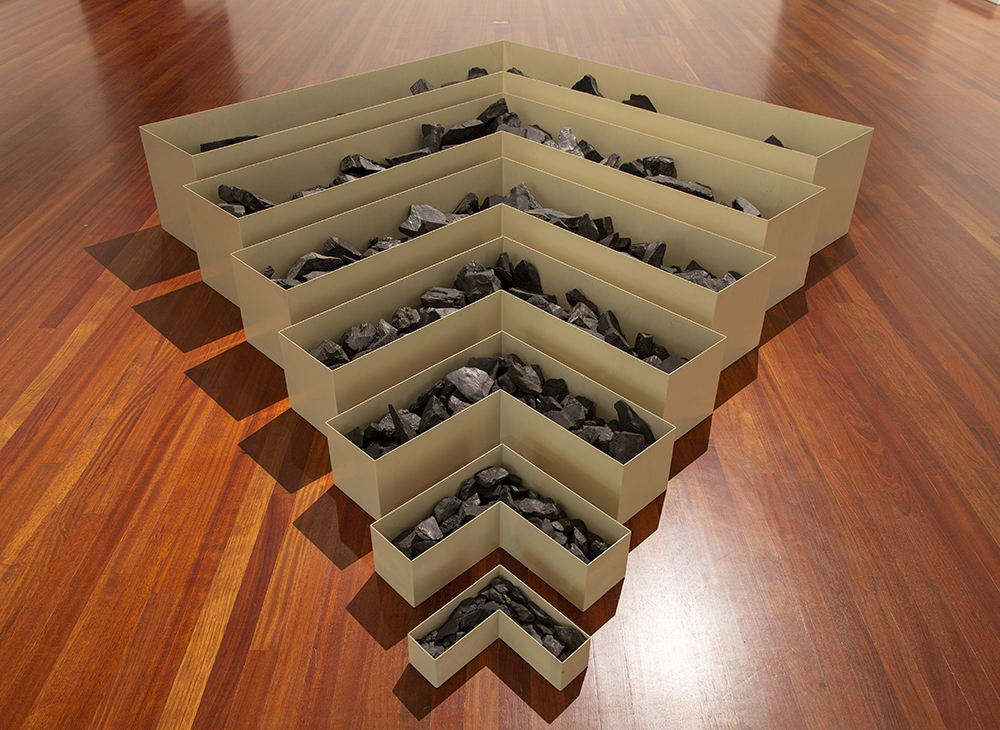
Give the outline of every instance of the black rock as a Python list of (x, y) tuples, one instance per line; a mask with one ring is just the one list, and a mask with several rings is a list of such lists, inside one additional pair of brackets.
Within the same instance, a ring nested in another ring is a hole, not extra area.
[(421, 327), (444, 318), (449, 315), (458, 312), (458, 308), (439, 307), (433, 308), (420, 307), (419, 311), (421, 319)]
[(471, 496), (463, 501), (458, 513), (463, 524), (476, 517), (488, 508), (488, 505), (481, 504), (478, 492), (474, 492)]
[(244, 135), (203, 143), (200, 144), (200, 152), (205, 152), (258, 138), (258, 135)]
[(757, 217), (762, 217), (761, 212), (749, 201), (741, 196), (737, 196), (732, 202), (732, 206), (733, 208)]
[(443, 534), (437, 521), (433, 515), (427, 518), (414, 528), (417, 538), (426, 540), (437, 541), (443, 539)]
[(467, 80), (471, 80), (477, 78), (488, 75), (488, 71), (486, 69), (479, 67), (473, 67), (468, 70)]
[(481, 470), (475, 474), (474, 478), (477, 484), (485, 490), (492, 491), (509, 476), (509, 472), (505, 468), (498, 466), (493, 466)]
[(544, 381), (541, 391), (541, 395), (545, 397), (553, 398), (557, 401), (560, 402), (569, 395), (569, 389), (564, 379), (560, 378), (553, 378)]
[(509, 362), (507, 369), (506, 374), (511, 380), (520, 394), (524, 394), (538, 396), (542, 395), (542, 380), (537, 371), (532, 367), (516, 362)]
[(441, 287), (433, 287), (421, 296), (421, 303), (424, 307), (431, 308), (460, 308), (465, 306), (466, 302), (465, 294), (461, 291), (456, 289)]
[(311, 355), (330, 368), (333, 369), (350, 361), (349, 357), (342, 347), (338, 344), (330, 340), (324, 340), (317, 347), (310, 351)]
[(717, 292), (725, 288), (728, 284), (724, 280), (716, 278), (710, 273), (702, 269), (690, 269), (686, 271), (674, 274), (679, 277), (701, 286)]
[(609, 444), (607, 453), (621, 463), (626, 463), (640, 453), (645, 448), (645, 444), (641, 435), (627, 431), (618, 431), (613, 435)]
[(336, 270), (342, 266), (343, 262), (339, 257), (327, 256), (313, 252), (309, 252), (295, 261), (285, 277), (290, 279), (301, 278), (313, 272), (321, 272), (325, 273)]
[(610, 156), (602, 160), (601, 159), (601, 164), (610, 167), (614, 169), (619, 169), (621, 164), (621, 160), (620, 156), (616, 153), (612, 153)]
[(581, 302), (574, 305), (567, 318), (569, 323), (586, 330), (599, 334), (598, 329), (599, 322), (598, 317), (594, 315), (592, 310), (585, 303)]
[(410, 86), (410, 93), (414, 95), (435, 89), (436, 88), (424, 79), (420, 78)]
[(506, 101), (503, 97), (488, 106), (483, 112), (479, 114), (477, 118), (481, 123), (487, 127), (500, 117), (508, 113), (508, 109)]
[(409, 333), (420, 327), (421, 320), (420, 313), (412, 307), (405, 306), (398, 309), (393, 315), (391, 319), (391, 325), (401, 334)]
[(618, 169), (625, 172), (642, 177), (645, 177), (647, 173), (644, 165), (641, 159), (637, 159), (621, 164)]
[(525, 74), (515, 67), (510, 67), (506, 72), (521, 76), (525, 76)]
[(226, 203), (220, 203), (219, 207), (223, 210), (237, 217), (241, 217), (247, 214), (244, 206), (238, 204)]
[(332, 236), (325, 241), (323, 245), (323, 252), (325, 255), (338, 257), (345, 262), (361, 260), (363, 254), (347, 241), (336, 236)]
[(584, 158), (599, 163), (605, 158), (588, 142), (581, 139), (578, 144), (578, 147)]
[(343, 174), (351, 175), (357, 178), (385, 170), (384, 166), (359, 154), (352, 154), (343, 158), (340, 164), (340, 169)]
[(670, 373), (672, 372), (688, 361), (689, 359), (678, 356), (669, 356), (663, 360), (659, 368), (665, 372)]
[(493, 270), (495, 274), (499, 279), (503, 289), (507, 290), (513, 287), (513, 267), (507, 252), (502, 252), (494, 265)]
[(431, 153), (440, 151), (445, 131), (442, 125), (438, 124), (423, 124), (421, 129), (423, 137), (423, 146), (431, 151)]
[(505, 196), (494, 194), (486, 197), (482, 202), (480, 206), (480, 210), (484, 210), (493, 206), (504, 203)]
[(647, 244), (642, 259), (644, 262), (657, 267), (661, 266), (666, 250), (666, 243), (663, 241), (654, 241)]
[(261, 274), (270, 280), (272, 278), (275, 272), (274, 267), (269, 265), (260, 271)]
[(301, 282), (295, 279), (271, 279), (274, 283), (280, 286), (284, 289), (290, 289), (303, 282)]
[(445, 226), (448, 222), (445, 214), (429, 205), (410, 205), (408, 218), (397, 229), (406, 236), (414, 237)]
[(773, 134), (763, 141), (766, 143), (781, 147), (785, 147), (785, 145)]
[(606, 426), (583, 425), (576, 430), (576, 434), (590, 444), (606, 452), (614, 433), (611, 429)]
[(647, 177), (647, 179), (657, 183), (710, 201), (714, 201), (714, 193), (710, 187), (693, 181), (680, 180), (671, 176), (661, 175)]
[(434, 517), (438, 524), (441, 525), (454, 515), (456, 515), (463, 502), (456, 497), (449, 495), (440, 500), (434, 507)]
[(677, 173), (673, 158), (658, 155), (656, 156), (649, 156), (642, 158), (642, 163), (646, 171), (647, 175), (652, 176), (664, 175), (676, 178)]
[(332, 182), (332, 186), (336, 186), (339, 185), (356, 180), (358, 178), (352, 175), (342, 174), (336, 177)]
[(449, 373), (446, 377), (448, 381), (455, 386), (457, 390), (468, 403), (475, 403), (489, 395), (495, 382), (486, 372), (475, 368), (464, 367)]
[(653, 348), (655, 343), (652, 335), (640, 332), (636, 336), (634, 346), (635, 355), (640, 359), (646, 359), (654, 354)]
[(514, 267), (512, 276), (514, 287), (533, 293), (543, 293), (539, 272), (535, 266), (526, 260), (523, 259)]
[(341, 341), (341, 344), (349, 355), (353, 356), (354, 354), (365, 351), (378, 334), (376, 327), (369, 323), (363, 323), (352, 327), (346, 332)]
[(377, 253), (388, 250), (403, 243), (404, 240), (388, 237), (377, 237), (370, 240), (368, 247), (363, 254), (363, 257), (368, 257)]
[(241, 205), (245, 208), (246, 214), (257, 212), (274, 206), (273, 203), (242, 188), (220, 185), (218, 191), (219, 198), (225, 202)]
[(431, 398), (427, 403), (422, 412), (418, 429), (421, 433), (445, 420), (451, 415), (447, 409), (438, 398)]
[(587, 74), (571, 87), (572, 89), (589, 93), (596, 96), (602, 96), (598, 89), (596, 80), (591, 74)]
[(648, 110), (654, 112), (658, 111), (647, 96), (639, 94), (630, 94), (630, 98), (621, 103), (639, 108)]
[(524, 128), (524, 137), (530, 141), (545, 144), (543, 143), (553, 140), (550, 134), (536, 125), (530, 125)]
[(422, 148), (391, 157), (386, 159), (387, 167), (391, 167), (418, 159), (429, 155), (433, 153), (429, 147), (422, 147)]
[(642, 436), (645, 445), (650, 445), (656, 440), (651, 429), (625, 401), (619, 400), (614, 405), (618, 418), (619, 430), (636, 433)]
[(441, 143), (442, 147), (447, 146), (461, 144), (486, 135), (486, 125), (478, 119), (472, 119), (460, 123), (450, 128), (443, 136)]
[(490, 357), (470, 357), (466, 364), (467, 366), (480, 369), (488, 373), (491, 377), (495, 378), (497, 374), (501, 360), (497, 357)]
[(395, 327), (381, 318), (376, 326), (376, 335), (371, 342), (365, 352), (370, 352), (398, 339), (398, 333)]
[(330, 186), (324, 185), (319, 185), (294, 193), (291, 197), (292, 200), (297, 200), (325, 190)]
[(389, 409), (395, 428), (397, 437), (402, 444), (416, 437), (417, 433), (416, 429), (406, 420), (402, 418), (397, 410), (390, 404)]
[(526, 212), (540, 207), (524, 183), (520, 183), (512, 188), (504, 199), (504, 203), (510, 206)]
[(364, 448), (364, 442), (363, 433), (360, 427), (356, 427), (346, 434), (344, 435), (348, 440), (359, 448)]
[(470, 215), (479, 211), (479, 201), (478, 196), (473, 192), (469, 192), (454, 210), (453, 213), (461, 215)]

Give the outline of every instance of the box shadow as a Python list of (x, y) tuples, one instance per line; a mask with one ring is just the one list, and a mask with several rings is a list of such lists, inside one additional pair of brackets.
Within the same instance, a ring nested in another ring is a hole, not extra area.
[(293, 493), (331, 472), (327, 442), (311, 425), (292, 410), (288, 409), (239, 443), (240, 448), (271, 475), (287, 492)]
[(132, 309), (179, 350), (186, 353), (242, 330), (242, 320), (238, 308), (205, 284), (199, 281), (134, 305)]
[(134, 291), (190, 273), (198, 269), (197, 253), (157, 226), (153, 226), (113, 239), (83, 248), (95, 260)]
[[(372, 550), (370, 526), (374, 520), (339, 489), (334, 486), (292, 522), (295, 527), (341, 570), (345, 570)], [(387, 590), (392, 590), (386, 585)]]
[(287, 397), (283, 371), (248, 343), (244, 341), (187, 370), (184, 374), (236, 420), (241, 420), (275, 404)]

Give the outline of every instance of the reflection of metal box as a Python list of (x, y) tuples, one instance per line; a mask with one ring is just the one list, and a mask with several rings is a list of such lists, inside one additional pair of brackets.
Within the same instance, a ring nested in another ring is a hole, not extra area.
[[(375, 522), (371, 527), (375, 571), (414, 607), (424, 601), (500, 546), (581, 610), (587, 610), (593, 603), (624, 578), (629, 549), (630, 531), (506, 446), (500, 445), (458, 470)], [(505, 504), (499, 502), (411, 561), (392, 544), (392, 540), (427, 517), (443, 497), (456, 494), (462, 482), (480, 470), (493, 465), (502, 466), (523, 479), (526, 486), (561, 504), (572, 518), (583, 520), (591, 531), (601, 536), (610, 547), (589, 563), (585, 563)]]

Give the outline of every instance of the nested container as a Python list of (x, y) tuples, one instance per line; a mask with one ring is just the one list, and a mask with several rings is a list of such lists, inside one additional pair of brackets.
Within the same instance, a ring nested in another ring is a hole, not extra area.
[[(714, 407), (724, 344), (724, 336), (512, 240), (501, 238), (476, 247), (280, 331), (282, 358), (291, 407), (320, 430), (327, 420), (442, 359), (501, 330), (546, 353), (675, 424), (678, 437), (712, 413)], [(631, 343), (639, 331), (652, 334), (659, 345), (690, 360), (669, 374), (508, 293), (497, 292), (332, 370), (308, 353), (326, 339), (338, 340), (352, 325), (387, 319), (401, 306), (419, 306), (420, 296), (432, 286), (451, 286), (460, 268), (473, 259), (490, 266), (503, 251), (515, 262), (527, 259), (537, 267), (543, 284), (567, 308), (565, 292), (578, 287), (602, 308), (614, 311)]]
[[(418, 605), (498, 548), (502, 548), (581, 610), (586, 610), (625, 576), (631, 534), (629, 530), (505, 445), (501, 444), (458, 470), (372, 524), (373, 557), (376, 572), (412, 606)], [(414, 559), (408, 558), (391, 542), (399, 535), (425, 519), (442, 498), (456, 494), (463, 481), (489, 466), (501, 466), (524, 480), (525, 486), (561, 504), (571, 518), (583, 520), (591, 532), (599, 535), (609, 545), (607, 549), (588, 563), (582, 561), (505, 503), (498, 502)]]
[(620, 395), (502, 331), (416, 374), (328, 421), (325, 430), (328, 440), (334, 480), (338, 487), (373, 517), (380, 518), (455, 471), (500, 444), (506, 444), (561, 483), (570, 485), (577, 494), (620, 522), (624, 522), (666, 489), (676, 427), (624, 398), (651, 429), (656, 441), (624, 465), (507, 393), (499, 390), (375, 460), (345, 436), (356, 427), (363, 428), (387, 414), (389, 405), (406, 408), (425, 389), (454, 370), (464, 366), (470, 357), (515, 354), (527, 363), (540, 365), (546, 378), (564, 378), (572, 394), (585, 396), (595, 403), (601, 416), (611, 418)]
[[(871, 127), (741, 96), (506, 41), (502, 67), (517, 66), (528, 78), (504, 74), (504, 92), (524, 96), (532, 85), (547, 103), (611, 122), (625, 128), (668, 139), (820, 186), (820, 212), (812, 249), (813, 253), (848, 232), (873, 132)], [(594, 75), (604, 99), (569, 88), (586, 74)], [(656, 114), (620, 103), (632, 94), (647, 95), (657, 110)], [(762, 141), (775, 134), (786, 146), (780, 147)]]
[(496, 237), (495, 222), (488, 217), (474, 215), (287, 290), (262, 275), (260, 271), (270, 264), (280, 275), (305, 253), (321, 251), (324, 241), (331, 236), (339, 236), (363, 251), (373, 236), (400, 236), (398, 226), (406, 219), (410, 204), (427, 204), (450, 213), (468, 192), (475, 192), (482, 198), (502, 188), (502, 166), (497, 156), (501, 138), (478, 140), (438, 154), (443, 157), (451, 152), (489, 161), (400, 192), (374, 202), (288, 232), (236, 252), (231, 257), (245, 333), (249, 342), (278, 364), (282, 364), (278, 330), (419, 270), (470, 247), (469, 240), (482, 241)]
[(469, 632), (437, 658), (432, 657), (419, 643), (429, 632), (443, 625), (462, 600), (476, 595), (487, 587), (495, 577), (501, 577), (511, 582), (542, 610), (559, 623), (587, 634), (504, 567), (499, 565), (412, 630), (407, 637), (410, 663), (434, 686), (438, 687), (498, 639), (502, 640), (533, 668), (558, 690), (562, 690), (588, 666), (591, 641), (590, 637), (562, 663), (514, 621), (499, 610)]
[[(203, 281), (238, 305), (230, 254), (245, 247), (450, 174), (496, 156), (498, 141), (476, 140), (485, 144), (461, 145), (297, 199), (290, 199), (294, 193), (322, 184), (329, 185), (340, 172), (340, 161), (348, 155), (361, 154), (381, 163), (388, 157), (423, 147), (421, 129), (422, 123), (442, 123), (445, 128), (475, 117), (500, 96), (496, 95), (481, 98), (336, 140), (311, 148), (203, 179), (185, 186), (191, 224)], [(243, 188), (276, 203), (272, 207), (239, 218), (220, 208), (218, 191), (221, 184)]]
[[(502, 46), (475, 47), (313, 85), (144, 125), (139, 128), (162, 227), (187, 245), (195, 247), (182, 187), (197, 180), (306, 148), (490, 93), (502, 82)], [(465, 77), (472, 66), (484, 68), (492, 75), (412, 96), (408, 87), (421, 76), (436, 86)], [(202, 153), (200, 143), (249, 134), (259, 135), (256, 139)]]

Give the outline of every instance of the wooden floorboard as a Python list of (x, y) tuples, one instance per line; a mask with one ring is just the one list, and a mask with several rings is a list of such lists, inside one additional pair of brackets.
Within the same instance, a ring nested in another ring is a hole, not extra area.
[[(191, 0), (0, 0), (0, 480), (0, 726), (7, 728), (455, 728), (994, 728), (1000, 719), (1000, 146), (1000, 10), (985, 0), (781, 0), (569, 3), (492, 0), (357, 3)], [(195, 253), (160, 229), (138, 132), (143, 124), (503, 38), (872, 126), (876, 129), (850, 232), (811, 259), (807, 286), (767, 312), (761, 347), (723, 372), (716, 413), (678, 444), (668, 493), (634, 517), (627, 579), (583, 614), (499, 551), (414, 610), (373, 573), (368, 517), (333, 485), (324, 437), (289, 409), (282, 372), (244, 341), (238, 310), (201, 282)], [(496, 643), (436, 691), (407, 664), (405, 633), (500, 561), (595, 636), (589, 669), (559, 693), (504, 645)]]

